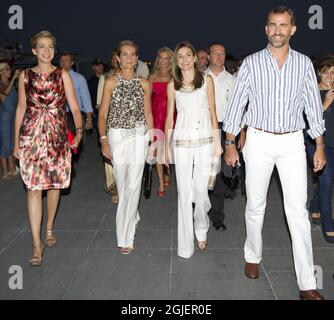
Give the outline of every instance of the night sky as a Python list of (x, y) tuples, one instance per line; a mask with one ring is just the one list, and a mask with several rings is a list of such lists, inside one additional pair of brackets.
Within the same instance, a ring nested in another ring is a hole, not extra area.
[[(276, 5), (283, 4), (292, 8), (296, 13), (298, 30), (291, 43), (294, 49), (309, 55), (321, 56), (334, 52), (334, 1), (328, 0), (293, 0), (283, 2), (267, 0), (256, 0), (250, 1), (232, 0), (228, 1), (210, 0), (195, 1), (181, 0), (139, 1), (127, 0), (117, 1), (111, 0), (107, 1), (97, 0), (87, 2), (64, 0), (53, 1), (43, 0), (15, 1), (1, 0), (0, 7), (0, 44), (22, 42), (25, 51), (30, 50), (29, 39), (36, 33), (44, 29), (49, 30), (55, 35), (59, 49), (78, 53), (85, 58), (101, 57), (105, 59), (120, 40), (131, 39), (139, 44), (139, 55), (142, 60), (154, 60), (156, 50), (163, 46), (168, 46), (173, 49), (179, 40), (190, 40), (196, 48), (202, 48), (215, 41), (224, 43), (228, 52), (237, 56), (252, 53), (261, 49), (267, 45), (267, 39), (264, 30), (265, 21), (267, 12)], [(20, 5), (23, 9), (23, 30), (9, 30), (8, 21), (11, 15), (7, 11), (11, 5)], [(324, 30), (310, 30), (309, 25), (309, 20), (312, 15), (308, 13), (310, 6), (315, 4), (322, 6)]]

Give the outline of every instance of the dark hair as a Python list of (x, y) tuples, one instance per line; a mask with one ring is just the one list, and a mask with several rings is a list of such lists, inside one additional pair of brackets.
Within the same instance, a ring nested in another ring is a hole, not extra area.
[(267, 25), (269, 22), (269, 17), (273, 14), (283, 14), (287, 12), (290, 16), (290, 21), (292, 26), (295, 26), (296, 24), (296, 20), (295, 15), (293, 10), (285, 6), (281, 5), (274, 8), (268, 13), (267, 18)]
[(208, 52), (210, 55), (211, 48), (216, 45), (218, 45), (224, 48), (225, 50), (225, 47), (222, 43), (218, 42), (212, 42), (214, 43), (210, 43), (210, 45), (208, 47)]
[(110, 61), (112, 59), (114, 55), (117, 55), (117, 49), (116, 48), (112, 50), (110, 56)]
[(75, 55), (73, 53), (64, 51), (59, 54), (59, 59), (64, 56), (70, 56), (71, 59), (74, 63), (75, 59)]
[(121, 48), (124, 46), (130, 46), (134, 48), (135, 50), (136, 55), (138, 55), (138, 45), (134, 42), (131, 40), (124, 40), (120, 42), (117, 47), (116, 52), (117, 50), (117, 55), (120, 56), (121, 52)]
[(204, 83), (204, 78), (202, 74), (199, 70), (198, 67), (196, 51), (195, 49), (190, 42), (186, 41), (181, 41), (183, 42), (178, 43), (174, 51), (172, 59), (172, 74), (174, 82), (174, 86), (175, 90), (180, 90), (183, 86), (183, 78), (182, 73), (180, 69), (177, 64), (177, 56), (178, 52), (180, 49), (185, 47), (190, 49), (191, 50), (195, 60), (194, 64), (195, 72), (194, 80), (193, 81), (194, 89), (198, 89), (202, 87)]
[(199, 49), (197, 50), (197, 54), (200, 52), (207, 52), (205, 53), (209, 54), (209, 50), (207, 49)]
[(320, 59), (316, 66), (317, 71), (320, 73), (325, 71), (326, 70), (331, 69), (329, 68), (334, 67), (334, 58), (330, 56), (323, 57), (325, 58)]

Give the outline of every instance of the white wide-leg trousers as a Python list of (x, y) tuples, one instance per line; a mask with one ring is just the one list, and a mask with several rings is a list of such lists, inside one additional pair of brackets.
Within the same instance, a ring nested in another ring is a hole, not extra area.
[(128, 247), (133, 248), (136, 226), (140, 219), (138, 208), (140, 198), (143, 172), (146, 157), (148, 148), (148, 136), (140, 135), (124, 138), (122, 138), (121, 129), (110, 129), (108, 132), (108, 137), (112, 152), (113, 158), (113, 166), (119, 199), (116, 218), (116, 227), (118, 247)]
[[(208, 144), (198, 147), (190, 148), (174, 147), (174, 158), (177, 183), (178, 199), (178, 256), (185, 258), (190, 258), (194, 252), (194, 232), (198, 241), (206, 241), (209, 224), (208, 211), (212, 208), (208, 194), (208, 185), (210, 170), (212, 155), (212, 145)], [(193, 213), (193, 203), (196, 205)]]

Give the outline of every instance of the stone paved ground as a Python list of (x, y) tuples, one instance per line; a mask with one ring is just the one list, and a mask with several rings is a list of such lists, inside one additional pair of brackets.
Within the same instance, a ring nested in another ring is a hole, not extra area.
[[(96, 143), (96, 136), (90, 136), (79, 164), (78, 173), (73, 183), (71, 194), (62, 197), (55, 226), (58, 242), (56, 246), (46, 250), (41, 268), (32, 268), (28, 267), (28, 260), (31, 255), (31, 235), (29, 231), (26, 206), (25, 193), (21, 180), (0, 181), (0, 299), (103, 299), (192, 300), (258, 299), (262, 300), (285, 299), (297, 299), (298, 291), (293, 266), (291, 244), (284, 216), (282, 203), (277, 180), (273, 179), (270, 188), (263, 234), (264, 242), (263, 260), (261, 264), (261, 277), (256, 281), (247, 279), (244, 275), (243, 245), (245, 240), (244, 213), (245, 201), (239, 192), (235, 199), (226, 203), (226, 222), (228, 229), (224, 233), (210, 229), (208, 237), (209, 247), (205, 253), (200, 253), (197, 249), (191, 260), (184, 260), (177, 257), (176, 253), (177, 199), (175, 183), (167, 190), (166, 198), (160, 199), (154, 193), (150, 199), (142, 199), (140, 204), (141, 222), (138, 228), (133, 253), (128, 256), (121, 255), (116, 245), (115, 220), (116, 206), (111, 203), (111, 197), (103, 191), (103, 168)], [(312, 226), (315, 264), (322, 267), (324, 288), (321, 292), (329, 299), (334, 299), (334, 247), (324, 241), (319, 227)], [(8, 284), (10, 276), (9, 269), (11, 265), (20, 265), (23, 270), (23, 290), (10, 290)], [(309, 193), (315, 187), (310, 182)]]

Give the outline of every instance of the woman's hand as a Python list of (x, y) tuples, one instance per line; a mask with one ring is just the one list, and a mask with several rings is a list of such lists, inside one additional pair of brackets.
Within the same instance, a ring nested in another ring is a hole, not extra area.
[(78, 147), (82, 138), (82, 133), (81, 131), (77, 131), (76, 135), (75, 136), (72, 144), (70, 144), (70, 148), (73, 149), (79, 148)]
[(13, 77), (13, 80), (15, 80), (20, 76), (21, 70), (18, 70), (18, 69), (14, 71), (13, 75), (12, 79)]
[(152, 143), (149, 145), (147, 161), (149, 163), (154, 163), (156, 161), (157, 153), (157, 145), (156, 143)]
[(172, 157), (170, 147), (166, 146), (165, 151), (165, 164), (168, 168), (170, 166), (168, 165), (172, 163)]
[(332, 89), (328, 91), (325, 97), (324, 103), (323, 103), (324, 105), (329, 107), (332, 103), (334, 100), (334, 89)]
[(220, 157), (223, 153), (224, 152), (222, 147), (220, 143), (219, 142), (215, 142), (217, 143), (214, 143), (214, 156), (216, 157)]
[(17, 159), (19, 159), (19, 151), (18, 144), (15, 143), (14, 145), (13, 152), (13, 156)]
[(104, 157), (110, 160), (112, 160), (112, 154), (110, 145), (107, 139), (105, 139), (101, 141), (101, 152)]

